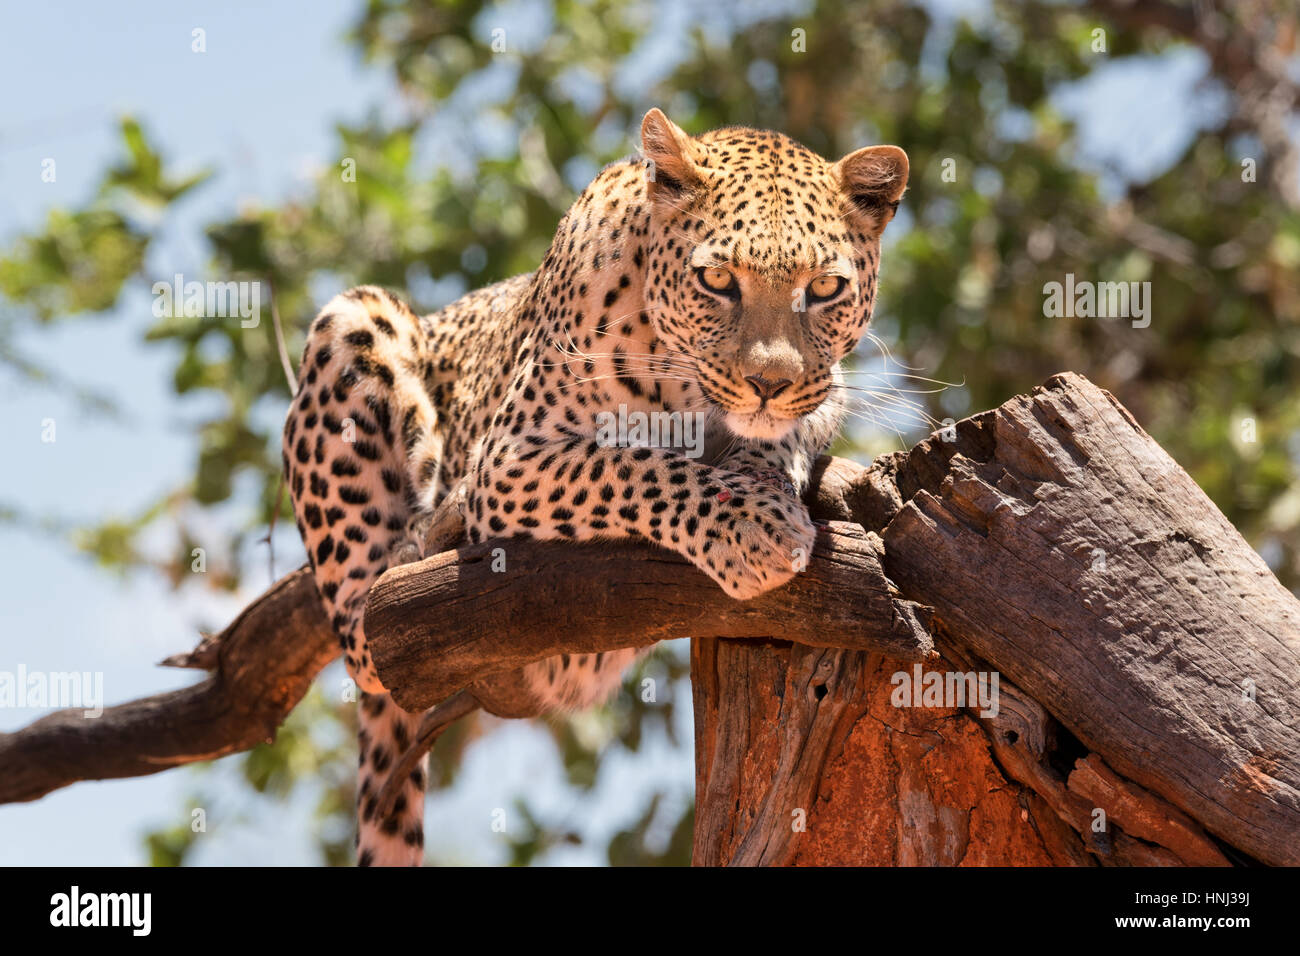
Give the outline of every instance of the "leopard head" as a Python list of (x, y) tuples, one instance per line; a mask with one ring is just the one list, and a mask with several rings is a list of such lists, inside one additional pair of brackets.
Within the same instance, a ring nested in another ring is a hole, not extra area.
[(732, 127), (690, 137), (656, 108), (645, 115), (641, 129), (651, 230), (646, 276), (646, 304), (661, 340), (694, 365), (699, 386), (733, 433), (747, 438), (776, 440), (823, 404), (833, 389), (836, 365), (856, 347), (870, 320), (875, 297), (881, 234), (893, 216), (908, 181), (908, 156), (896, 146), (866, 146), (831, 164), (781, 133)]

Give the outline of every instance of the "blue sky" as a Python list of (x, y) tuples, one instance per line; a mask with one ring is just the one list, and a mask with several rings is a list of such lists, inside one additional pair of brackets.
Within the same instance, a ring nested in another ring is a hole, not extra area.
[[(212, 166), (220, 176), (184, 204), (150, 263), (160, 275), (203, 272), (199, 227), (250, 200), (272, 204), (305, 185), (309, 172), (333, 153), (333, 122), (402, 108), (387, 73), (365, 67), (341, 38), (358, 4), (353, 0), (324, 0), (306, 7), (291, 4), (139, 2), (129, 5), (47, 2), (9, 6), (0, 47), (0, 81), (7, 97), (0, 139), (0, 242), (39, 225), (50, 208), (82, 203), (117, 150), (116, 117), (137, 113), (174, 167), (182, 171)], [(171, 353), (141, 341), (152, 320), (147, 290), (136, 288), (103, 320), (74, 322), (22, 338), (21, 347), (85, 386), (112, 395), (125, 409), (120, 421), (91, 415), (60, 394), (0, 375), (0, 443), (9, 453), (0, 502), (21, 501), (28, 511), (85, 520), (133, 513), (189, 476), (196, 450), (191, 424), (201, 418), (201, 402), (178, 402), (170, 387)], [(158, 659), (193, 646), (197, 629), (221, 627), (266, 584), (264, 572), (250, 574), (245, 592), (223, 598), (193, 587), (174, 592), (147, 575), (121, 580), (93, 568), (60, 540), (0, 525), (1, 670), (103, 671), (109, 704), (179, 686), (188, 675), (152, 666)], [(195, 779), (185, 770), (136, 780), (79, 784), (27, 805), (0, 807), (0, 864), (135, 864), (145, 860), (140, 836), (151, 828), (184, 822), (183, 801)], [(1162, 167), (1193, 131), (1182, 110), (1205, 66), (1192, 54), (1105, 69), (1058, 101), (1084, 124), (1085, 162), (1140, 177)], [(468, 862), (496, 862), (502, 849), (465, 820), (485, 819), (485, 807), (508, 806), (512, 794), (527, 786), (543, 813), (562, 818), (573, 800), (541, 730), (516, 722), (470, 750), (458, 788), (433, 800), (429, 814), (429, 844)], [(643, 804), (624, 795), (672, 782), (689, 791), (692, 756), (655, 739), (637, 756), (612, 760), (592, 802), (583, 804), (583, 829), (597, 838), (624, 824)], [(312, 863), (304, 803), (257, 816), (196, 852), (195, 863)], [(0, 709), (0, 730), (13, 730), (41, 715), (33, 709)], [(278, 546), (280, 572), (298, 564), (300, 547), (290, 533)], [(601, 862), (590, 848), (562, 848), (548, 862)], [(238, 814), (241, 789), (228, 784), (223, 812)], [(206, 53), (191, 52), (192, 29), (205, 29)], [(53, 418), (58, 440), (41, 443), (41, 422)], [(56, 160), (57, 181), (41, 182), (41, 162)], [(643, 55), (663, 57), (666, 40), (657, 36)], [(979, 11), (983, 3), (938, 6)], [(1161, 96), (1136, 96), (1134, 91), (1154, 88)], [(1134, 150), (1137, 131), (1151, 131)], [(678, 710), (689, 722), (688, 698)], [(689, 723), (678, 731), (689, 742)]]

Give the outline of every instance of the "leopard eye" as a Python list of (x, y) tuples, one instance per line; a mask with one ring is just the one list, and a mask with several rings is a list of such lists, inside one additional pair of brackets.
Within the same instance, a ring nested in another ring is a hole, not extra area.
[(698, 279), (705, 288), (712, 292), (734, 297), (738, 290), (735, 278), (728, 270), (720, 268), (699, 268), (697, 272)]
[(823, 302), (835, 298), (843, 291), (847, 284), (847, 280), (841, 276), (828, 274), (820, 276), (813, 280), (808, 287), (810, 301)]

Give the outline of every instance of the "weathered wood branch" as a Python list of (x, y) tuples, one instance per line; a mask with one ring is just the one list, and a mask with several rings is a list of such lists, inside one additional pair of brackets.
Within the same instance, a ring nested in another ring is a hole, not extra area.
[(909, 593), (935, 605), (960, 645), (996, 666), (1122, 774), (1156, 793), (1256, 857), (1296, 865), (1300, 857), (1300, 605), (1191, 479), (1110, 395), (1078, 377), (1063, 377), (959, 428), (956, 443), (924, 442), (900, 466), (900, 483), (916, 481), (916, 490), (884, 530), (889, 574)]
[[(841, 640), (850, 646), (885, 649), (900, 659), (921, 660), (933, 652), (926, 609), (896, 596), (883, 576), (881, 539), (854, 526), (831, 526), (820, 536), (811, 572), (800, 576), (786, 594), (743, 603), (728, 598), (703, 574), (665, 551), (632, 544), (579, 547), (516, 541), (440, 554), (421, 563), (395, 568), (376, 588), (366, 626), (378, 607), (376, 654), (399, 702), (416, 711), (467, 685), (480, 705), (499, 716), (531, 716), (537, 710), (515, 669), (526, 663), (559, 653), (584, 653), (650, 644), (661, 638), (691, 634), (691, 627), (743, 637), (781, 629), (810, 643)], [(56, 712), (0, 739), (0, 803), (31, 800), (76, 781), (138, 776), (242, 751), (268, 740), (305, 693), (318, 671), (339, 653), (308, 571), (302, 568), (278, 582), (218, 635), (206, 638), (193, 652), (168, 658), (167, 665), (213, 670), (212, 677), (194, 686), (112, 707), (93, 720), (76, 709)], [(507, 547), (509, 574), (492, 572), (491, 548)], [(442, 541), (446, 528), (437, 525), (429, 532)], [(819, 610), (805, 615), (799, 602)]]
[(205, 639), (195, 652), (169, 659), (173, 666), (198, 666), (213, 671), (207, 679), (192, 686), (107, 708), (96, 718), (87, 718), (80, 709), (56, 711), (13, 733), (0, 734), (0, 803), (33, 800), (76, 781), (140, 776), (241, 751), (269, 739), (306, 692), (318, 672), (338, 653), (337, 639), (330, 630), (309, 572), (301, 568), (282, 579), (241, 613), (220, 635)]
[(560, 654), (585, 654), (650, 645), (661, 640), (706, 634), (739, 639), (777, 634), (805, 645), (871, 649), (901, 660), (924, 660), (933, 652), (928, 609), (900, 598), (882, 571), (883, 548), (880, 539), (855, 525), (838, 523), (821, 530), (809, 567), (786, 586), (744, 603), (728, 596), (703, 573), (669, 551), (631, 543), (570, 544), (512, 540), (464, 548), (391, 569), (371, 589), (364, 621), (377, 672), (399, 706), (420, 711), (485, 678)]

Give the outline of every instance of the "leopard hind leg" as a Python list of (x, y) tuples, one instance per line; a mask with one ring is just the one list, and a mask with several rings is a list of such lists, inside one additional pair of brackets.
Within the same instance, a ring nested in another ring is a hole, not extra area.
[(441, 449), (436, 412), (423, 383), (430, 367), (426, 334), (409, 307), (384, 290), (362, 286), (334, 298), (312, 323), (299, 374), (299, 387), (283, 436), (284, 462), (296, 518), (329, 620), (339, 639), (347, 667), (359, 689), (358, 863), (362, 865), (419, 865), (423, 856), (423, 810), (427, 760), (410, 771), (388, 814), (378, 813), (378, 794), (391, 767), (416, 734), (420, 718), (397, 707), (379, 680), (364, 634), (363, 615), (369, 587), (389, 567), (395, 554), (409, 553), (411, 530), (431, 510), (438, 493), (437, 478)]

